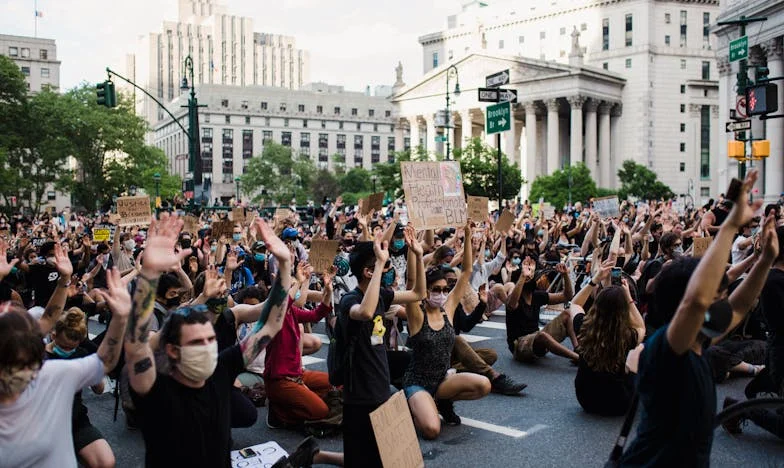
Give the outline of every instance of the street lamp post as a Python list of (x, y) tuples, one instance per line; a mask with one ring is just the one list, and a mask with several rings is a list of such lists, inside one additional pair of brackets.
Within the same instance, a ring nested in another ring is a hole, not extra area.
[(451, 146), (448, 133), (453, 127), (451, 124), (450, 103), (450, 90), (449, 83), (450, 75), (454, 72), (456, 84), (455, 82), (454, 94), (456, 98), (460, 96), (459, 76), (458, 71), (455, 65), (451, 65), (447, 70), (446, 75), (446, 120), (445, 124), (446, 134), (446, 159), (451, 160)]
[(240, 177), (235, 177), (234, 182), (235, 180), (236, 190), (236, 202), (238, 206), (240, 203), (240, 184), (241, 180)]
[(376, 193), (376, 188), (377, 176), (374, 174), (371, 178), (372, 183), (373, 193)]
[[(188, 108), (188, 114), (189, 130), (187, 134), (188, 140), (189, 157), (188, 162), (188, 172), (192, 177), (186, 177), (186, 191), (193, 192), (189, 203), (193, 204), (195, 196), (195, 187), (197, 183), (201, 184), (202, 181), (200, 164), (196, 164), (199, 156), (198, 107), (205, 107), (199, 105), (195, 92), (195, 84), (193, 60), (189, 54), (185, 59), (183, 65), (183, 75), (180, 90), (185, 91), (191, 90), (187, 106), (181, 106)], [(190, 75), (190, 85), (188, 81), (188, 75)]]
[(156, 172), (153, 176), (154, 181), (155, 185), (155, 203), (156, 213), (160, 205), (160, 185), (161, 177), (160, 173)]

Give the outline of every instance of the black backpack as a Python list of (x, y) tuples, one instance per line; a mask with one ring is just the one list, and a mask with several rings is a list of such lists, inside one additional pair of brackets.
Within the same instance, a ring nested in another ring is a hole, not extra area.
[[(351, 379), (347, 379), (348, 373), (353, 365), (353, 355), (357, 340), (357, 333), (349, 333), (350, 318), (348, 308), (343, 308), (339, 306), (336, 318), (335, 328), (326, 325), (327, 332), (330, 342), (330, 346), (328, 351), (327, 364), (330, 384), (334, 386), (344, 386), (351, 389)], [(359, 293), (355, 290), (345, 294), (341, 299), (341, 303), (349, 296), (358, 294)]]

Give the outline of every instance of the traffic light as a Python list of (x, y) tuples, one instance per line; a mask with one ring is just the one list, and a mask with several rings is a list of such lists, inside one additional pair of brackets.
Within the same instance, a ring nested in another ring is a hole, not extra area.
[(115, 87), (113, 82), (108, 80), (101, 83), (96, 84), (97, 102), (98, 105), (102, 105), (108, 108), (116, 107), (116, 100)]
[(739, 70), (736, 76), (737, 78), (738, 94), (741, 95), (745, 94), (745, 91), (747, 87), (754, 84), (749, 80), (747, 72), (748, 68), (745, 60), (742, 60), (739, 65)]
[(778, 91), (776, 83), (765, 82), (750, 87), (746, 89), (746, 96), (747, 114), (748, 116), (769, 114), (778, 111)]
[(768, 67), (762, 66), (755, 66), (755, 73), (757, 84), (761, 84), (763, 82), (767, 82), (769, 79), (769, 74), (770, 72)]
[(752, 159), (763, 159), (769, 157), (770, 153), (770, 140), (761, 140), (752, 142)]
[(728, 157), (740, 160), (745, 158), (745, 147), (744, 142), (740, 141), (732, 140), (728, 142)]
[(107, 106), (107, 100), (106, 95), (107, 91), (106, 86), (107, 82), (97, 83), (96, 89), (97, 95), (97, 104), (100, 105)]

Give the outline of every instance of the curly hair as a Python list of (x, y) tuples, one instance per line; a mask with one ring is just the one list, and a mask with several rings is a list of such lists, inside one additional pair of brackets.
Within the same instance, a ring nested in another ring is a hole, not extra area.
[(592, 370), (600, 372), (620, 372), (624, 367), (627, 353), (637, 342), (636, 330), (632, 328), (628, 311), (628, 306), (623, 288), (616, 286), (612, 286), (601, 291), (596, 298), (591, 309), (587, 312), (578, 337), (580, 355)]
[(77, 307), (72, 307), (61, 314), (55, 325), (54, 330), (57, 335), (61, 335), (72, 341), (82, 342), (87, 337), (88, 333), (86, 318), (86, 316), (82, 310)]

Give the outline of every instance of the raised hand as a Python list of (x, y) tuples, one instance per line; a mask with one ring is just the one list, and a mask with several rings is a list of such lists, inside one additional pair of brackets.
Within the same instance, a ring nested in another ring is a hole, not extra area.
[(232, 271), (236, 270), (239, 266), (237, 251), (231, 250), (227, 253), (225, 267), (227, 271)]
[(64, 251), (59, 243), (54, 245), (55, 266), (59, 274), (63, 277), (70, 277), (73, 272), (73, 266), (68, 256)]
[(126, 318), (130, 315), (132, 303), (128, 289), (123, 282), (119, 271), (113, 267), (106, 272), (107, 289), (103, 290), (96, 290), (101, 297), (109, 306), (114, 317)]
[(285, 243), (276, 235), (271, 227), (261, 218), (257, 218), (254, 225), (260, 238), (264, 241), (268, 251), (270, 253), (276, 257), (278, 261), (290, 263), (291, 259), (291, 255)]
[(182, 220), (178, 219), (177, 214), (171, 215), (167, 213), (160, 214), (160, 221), (153, 218), (148, 231), (148, 235), (142, 263), (144, 271), (148, 271), (154, 273), (162, 273), (167, 271), (174, 266), (181, 263), (183, 259), (190, 254), (190, 250), (175, 252), (175, 247), (178, 237), (183, 225)]
[(378, 262), (385, 263), (389, 259), (388, 244), (387, 240), (382, 242), (382, 234), (378, 233), (373, 242), (373, 248), (377, 263)]
[(623, 288), (627, 302), (629, 302), (633, 301), (630, 290), (628, 282), (626, 278), (622, 278), (621, 281), (621, 287)]
[(774, 214), (770, 214), (765, 220), (765, 223), (761, 231), (761, 237), (762, 255), (770, 259), (777, 259), (779, 252), (779, 244), (776, 229), (776, 222)]
[(19, 259), (12, 259), (9, 263), (7, 259), (8, 244), (4, 241), (0, 241), (0, 279), (4, 278), (10, 273), (14, 266), (18, 263)]
[(419, 256), (423, 256), (423, 249), (421, 245), (416, 238), (416, 233), (412, 225), (410, 224), (404, 228), (404, 238), (406, 243), (415, 255)]
[(561, 263), (559, 263), (559, 264), (555, 266), (555, 270), (560, 274), (563, 275), (567, 274), (568, 270), (565, 264)]
[(594, 283), (598, 284), (608, 278), (609, 274), (616, 263), (614, 260), (610, 259), (602, 263), (598, 271), (593, 279)]
[(534, 276), (536, 266), (535, 262), (532, 258), (528, 257), (523, 261), (521, 276), (525, 278), (526, 282), (532, 280)]
[(759, 198), (751, 204), (748, 203), (748, 194), (756, 182), (759, 174), (757, 170), (750, 170), (743, 183), (738, 197), (725, 222), (738, 229), (742, 226), (748, 224), (753, 217), (755, 212), (759, 210), (763, 203), (763, 199)]
[(306, 281), (308, 281), (312, 274), (313, 270), (312, 266), (306, 261), (303, 260), (298, 263), (296, 272), (295, 276), (298, 282), (301, 284)]
[(218, 275), (217, 269), (213, 266), (210, 266), (205, 272), (205, 281), (203, 291), (204, 296), (211, 298), (222, 296), (227, 288), (224, 279)]

